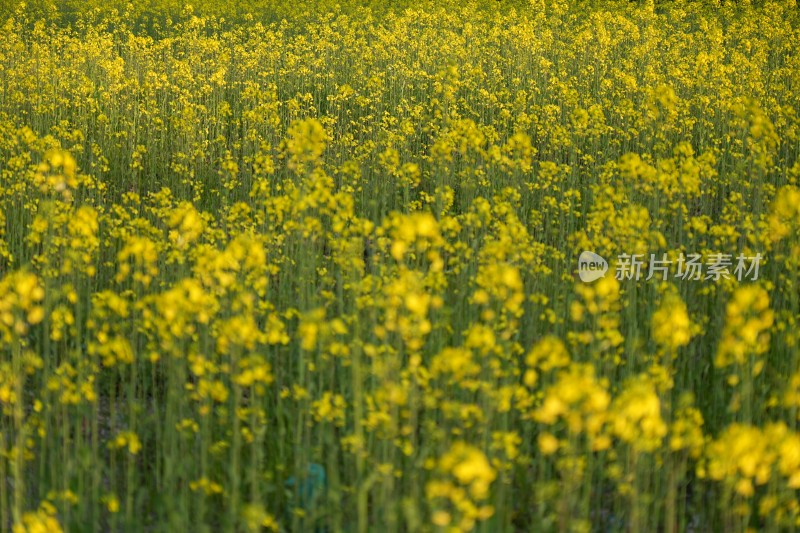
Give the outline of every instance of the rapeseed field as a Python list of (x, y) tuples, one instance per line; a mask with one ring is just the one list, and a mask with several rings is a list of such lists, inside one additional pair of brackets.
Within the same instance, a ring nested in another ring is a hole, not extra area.
[(0, 8), (0, 532), (166, 531), (381, 532), (732, 532), (800, 530), (800, 13), (796, 1), (572, 1), (364, 2), (241, 0), (234, 2), (5, 0)]

